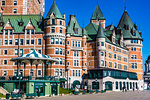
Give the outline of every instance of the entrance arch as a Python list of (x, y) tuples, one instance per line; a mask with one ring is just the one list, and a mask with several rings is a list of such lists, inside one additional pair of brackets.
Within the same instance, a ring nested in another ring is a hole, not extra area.
[(106, 83), (105, 81), (105, 87), (106, 91), (112, 91), (112, 82), (111, 81), (107, 81)]
[(80, 85), (80, 81), (76, 80), (73, 82), (73, 88), (74, 88), (78, 85)]

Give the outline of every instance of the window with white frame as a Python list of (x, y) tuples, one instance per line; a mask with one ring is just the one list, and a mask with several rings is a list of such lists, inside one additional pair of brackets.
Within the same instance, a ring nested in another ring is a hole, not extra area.
[(79, 51), (74, 51), (74, 57), (79, 57)]
[(101, 60), (101, 66), (104, 66), (104, 60)]
[(42, 43), (42, 39), (38, 39), (38, 45), (41, 45)]
[(2, 2), (2, 6), (6, 5), (5, 4), (5, 1), (3, 0)]
[(15, 39), (15, 45), (18, 45), (18, 39)]
[(32, 69), (30, 69), (30, 76), (34, 76), (34, 70)]
[(124, 65), (124, 70), (127, 70), (127, 65)]
[(74, 60), (74, 66), (79, 66), (79, 60)]
[(55, 54), (59, 54), (59, 48), (55, 48)]
[(55, 27), (51, 27), (51, 33), (55, 33)]
[(137, 55), (131, 55), (131, 59), (137, 59)]
[(16, 14), (17, 13), (17, 9), (13, 9), (13, 13)]
[(72, 41), (72, 47), (81, 47), (81, 41)]
[(8, 40), (5, 40), (5, 45), (8, 45)]
[(8, 51), (6, 50), (4, 50), (4, 54), (7, 55), (8, 53)]
[(37, 70), (38, 76), (41, 76), (42, 75), (42, 71), (41, 70)]
[(104, 52), (101, 52), (101, 56), (104, 56)]
[(6, 64), (8, 63), (6, 59), (4, 61), (4, 65), (8, 65)]
[(114, 64), (114, 68), (117, 68), (117, 63), (115, 62)]
[(14, 3), (14, 5), (17, 5), (17, 0), (15, 0)]
[(59, 39), (60, 44), (62, 44), (62, 38)]
[(112, 62), (109, 62), (109, 67), (112, 67)]
[(3, 72), (3, 76), (7, 76), (7, 71), (5, 69)]
[(23, 49), (20, 49), (20, 55), (23, 55)]
[(18, 49), (15, 49), (15, 55), (18, 55)]
[(64, 28), (60, 27), (60, 33), (63, 33), (63, 29)]
[(57, 44), (59, 44), (59, 39), (57, 37), (55, 40), (56, 45)]
[(12, 45), (12, 40), (9, 40), (9, 44)]
[(64, 76), (65, 74), (65, 70), (63, 69), (56, 69), (54, 70), (55, 72), (54, 71), (55, 76)]
[(122, 69), (122, 65), (120, 64), (118, 64), (118, 69)]
[(137, 63), (131, 63), (131, 68), (133, 69), (137, 69)]
[(54, 44), (55, 41), (54, 40), (56, 39), (52, 38), (51, 39), (51, 44)]

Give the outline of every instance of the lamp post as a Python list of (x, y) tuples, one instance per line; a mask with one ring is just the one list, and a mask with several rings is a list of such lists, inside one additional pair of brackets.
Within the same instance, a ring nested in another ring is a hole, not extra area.
[(69, 95), (70, 93), (70, 82), (71, 78), (69, 76)]
[(22, 76), (17, 76), (17, 80), (19, 80), (19, 96), (20, 94), (20, 81), (22, 78)]

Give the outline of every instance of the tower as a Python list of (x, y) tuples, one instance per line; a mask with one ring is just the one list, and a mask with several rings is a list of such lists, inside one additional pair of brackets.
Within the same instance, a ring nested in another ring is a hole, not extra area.
[(105, 28), (105, 19), (101, 10), (98, 4), (98, 2), (95, 10), (91, 18), (91, 23), (95, 23), (93, 24), (99, 25), (99, 23), (101, 23), (103, 28)]
[(53, 73), (50, 75), (54, 76), (63, 77), (65, 76), (65, 28), (66, 30), (65, 23), (65, 15), (62, 15), (57, 6), (55, 1), (54, 1), (45, 19), (44, 20), (44, 24), (45, 28), (44, 29), (45, 33), (46, 47), (46, 54), (53, 58), (54, 58), (59, 61), (57, 62), (55, 62), (51, 71)]
[(105, 36), (103, 30), (102, 24), (100, 22), (99, 26), (96, 40), (96, 45), (97, 49), (96, 47), (97, 58), (97, 62), (98, 66), (97, 65), (98, 69), (100, 67), (105, 67)]
[(139, 80), (142, 80), (143, 79), (142, 75), (143, 76), (142, 57), (142, 46), (143, 48), (142, 41), (143, 41), (142, 36), (140, 30), (139, 32), (136, 24), (133, 24), (133, 23), (129, 15), (128, 14), (127, 10), (125, 8), (125, 10), (118, 25), (117, 29), (121, 29), (123, 35), (123, 39), (127, 48), (128, 48), (129, 52), (129, 71), (134, 72), (136, 72)]

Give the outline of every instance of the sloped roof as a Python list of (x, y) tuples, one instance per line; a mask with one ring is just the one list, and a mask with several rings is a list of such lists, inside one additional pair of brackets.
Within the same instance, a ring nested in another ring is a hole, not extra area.
[[(66, 33), (70, 33), (72, 36), (82, 36), (84, 34), (82, 33), (83, 31), (82, 31), (82, 28), (80, 26), (76, 18), (75, 15), (72, 15), (70, 16), (70, 20), (67, 27), (67, 30)], [(78, 29), (78, 34), (75, 34), (74, 30), (76, 28)], [(84, 32), (86, 32), (85, 29)], [(85, 33), (85, 34), (87, 34)]]
[[(97, 36), (98, 32), (98, 27), (99, 29), (98, 25), (94, 24), (95, 23), (91, 23), (87, 25), (85, 29), (87, 30), (87, 35), (88, 33), (87, 37), (87, 41), (96, 41)], [(106, 42), (113, 44), (111, 40), (109, 39), (111, 39), (112, 31), (113, 30), (109, 30), (103, 29), (103, 34), (104, 32)], [(122, 48), (127, 49), (124, 45), (124, 47), (121, 47), (119, 43), (118, 44), (120, 37), (120, 35), (119, 34), (115, 34), (117, 35), (116, 38), (116, 43), (114, 45), (118, 46)]]
[[(37, 23), (42, 19), (41, 15), (2, 15), (3, 20), (4, 24), (4, 26), (5, 26), (8, 20), (10, 20), (10, 22), (13, 28), (14, 28), (14, 32), (19, 32), (17, 33), (24, 32), (25, 27), (28, 23), (30, 19), (34, 27), (36, 32), (43, 32), (41, 28), (39, 27)], [(18, 23), (19, 22), (21, 21), (21, 18), (24, 23), (23, 26), (19, 26)], [(2, 32), (3, 28), (3, 27), (0, 27), (0, 32)]]
[(91, 18), (91, 19), (95, 20), (96, 19), (104, 20), (105, 19), (101, 10), (98, 4), (97, 4), (96, 8)]
[(97, 38), (105, 38), (106, 36), (105, 37), (103, 30), (101, 22), (99, 25), (97, 36)]
[[(122, 30), (124, 39), (142, 39), (142, 38), (139, 33), (137, 29), (135, 29), (134, 25), (127, 11), (125, 10), (118, 25), (117, 28), (117, 29), (121, 29)], [(136, 32), (136, 36), (133, 36), (131, 33), (131, 29)], [(129, 27), (129, 30), (127, 30), (123, 27), (126, 25), (130, 26)]]
[(57, 5), (56, 4), (55, 0), (54, 1), (46, 17), (47, 18), (49, 18), (52, 13), (54, 13), (57, 19), (58, 18), (63, 19), (63, 17)]

